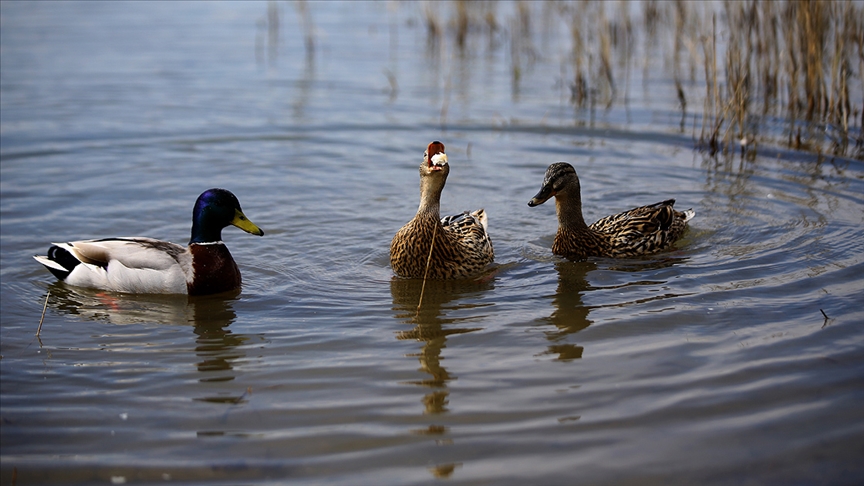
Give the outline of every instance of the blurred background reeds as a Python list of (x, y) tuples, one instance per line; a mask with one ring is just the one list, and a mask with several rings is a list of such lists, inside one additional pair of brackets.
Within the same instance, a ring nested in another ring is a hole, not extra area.
[(830, 0), (774, 2), (757, 0), (704, 2), (670, 1), (619, 2), (546, 0), (542, 2), (520, 0), (507, 9), (497, 2), (460, 0), (449, 2), (426, 2), (421, 9), (429, 45), (438, 48), (446, 41), (458, 56), (472, 55), (474, 51), (502, 51), (508, 55), (514, 94), (531, 87), (522, 85), (523, 74), (537, 58), (560, 57), (570, 103), (576, 108), (592, 110), (628, 104), (636, 70), (643, 84), (658, 71), (671, 80), (669, 96), (676, 97), (682, 114), (681, 125), (692, 129), (696, 146), (712, 154), (740, 149), (745, 155), (761, 143), (784, 145), (793, 149), (864, 158), (862, 74), (864, 70), (864, 27), (862, 3)]

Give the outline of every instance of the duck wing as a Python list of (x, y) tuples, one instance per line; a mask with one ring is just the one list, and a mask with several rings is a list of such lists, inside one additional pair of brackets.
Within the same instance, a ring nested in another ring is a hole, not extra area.
[(106, 267), (112, 260), (121, 263), (128, 268), (135, 268), (157, 270), (165, 270), (179, 263), (180, 256), (187, 252), (187, 248), (170, 242), (143, 237), (131, 237), (127, 238), (110, 238), (95, 240), (78, 241), (64, 244), (54, 244), (65, 248), (83, 263)]
[(481, 209), (471, 212), (466, 211), (459, 214), (447, 216), (441, 219), (441, 223), (445, 231), (455, 235), (462, 240), (473, 240), (482, 243), (482, 246), (492, 246), (487, 232), (488, 224), (488, 219), (484, 209)]
[(125, 292), (186, 293), (187, 275), (191, 275), (191, 256), (187, 248), (173, 243), (144, 237), (130, 237), (55, 243), (49, 250), (47, 256), (34, 257), (59, 278), (70, 284), (86, 287)]
[(672, 199), (636, 208), (603, 218), (590, 225), (589, 228), (600, 233), (613, 234), (619, 237), (628, 238), (641, 238), (662, 231), (669, 230), (675, 222), (676, 212), (673, 208), (675, 200)]
[(682, 234), (686, 226), (686, 222), (696, 214), (691, 210), (680, 212), (673, 209), (675, 199), (671, 199), (650, 205), (640, 207), (601, 219), (592, 224), (589, 228), (608, 240), (610, 245), (609, 256), (616, 257), (630, 257), (657, 252), (665, 249), (672, 245)]

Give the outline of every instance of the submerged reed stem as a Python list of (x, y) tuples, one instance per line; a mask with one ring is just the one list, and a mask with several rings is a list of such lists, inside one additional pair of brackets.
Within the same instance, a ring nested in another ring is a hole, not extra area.
[(424, 273), (424, 276), (421, 288), (421, 291), (417, 308), (418, 315), (421, 308), (426, 282), (431, 261), (431, 257), (434, 246), (435, 238), (437, 231), (438, 223), (433, 228), (433, 232), (431, 241), (430, 248)]
[(46, 294), (46, 296), (41, 315), (38, 327), (35, 336), (40, 336), (42, 326), (44, 319), (45, 314), (47, 307), (48, 301), (50, 294), (50, 290), (48, 290)]

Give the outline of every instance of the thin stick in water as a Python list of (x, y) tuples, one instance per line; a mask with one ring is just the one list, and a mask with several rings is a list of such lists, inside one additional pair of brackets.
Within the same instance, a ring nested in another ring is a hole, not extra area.
[(422, 303), (425, 287), (426, 282), (431, 261), (431, 257), (434, 246), (434, 243), (438, 225), (436, 221), (436, 224), (433, 228), (433, 233), (430, 248), (429, 254), (427, 258), (426, 269), (425, 267), (423, 282), (421, 287), (421, 291), (419, 300), (417, 308), (417, 312), (419, 313)]
[(44, 304), (36, 334), (34, 335), (38, 336), (40, 335), (42, 326), (44, 319), (45, 314), (47, 307), (48, 299), (50, 295), (50, 290), (48, 290), (46, 294), (46, 296)]
[(821, 328), (823, 329), (828, 325), (831, 320), (824, 311), (821, 308), (819, 309), (822, 314), (824, 318), (824, 322)]

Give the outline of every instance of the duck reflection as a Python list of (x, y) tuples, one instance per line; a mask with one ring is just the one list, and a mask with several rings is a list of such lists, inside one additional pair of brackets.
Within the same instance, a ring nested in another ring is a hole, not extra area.
[[(242, 345), (250, 340), (250, 336), (232, 333), (229, 327), (237, 318), (233, 305), (239, 292), (211, 296), (191, 297), (183, 295), (164, 295), (154, 294), (128, 295), (71, 287), (59, 282), (49, 285), (48, 307), (61, 314), (78, 316), (87, 320), (101, 321), (116, 325), (149, 324), (192, 325), (195, 338), (195, 366), (202, 375), (198, 381), (203, 383), (232, 381), (235, 377), (233, 363), (244, 358)], [(230, 394), (195, 399), (201, 401), (225, 403), (240, 403), (246, 394)]]
[[(437, 416), (448, 412), (449, 394), (449, 381), (457, 379), (442, 364), (442, 352), (449, 336), (477, 331), (483, 328), (454, 327), (461, 319), (443, 317), (449, 308), (448, 303), (475, 293), (486, 291), (493, 287), (490, 279), (475, 281), (427, 281), (424, 288), (422, 280), (394, 278), (391, 282), (391, 291), (396, 318), (404, 321), (412, 329), (398, 332), (396, 336), (398, 340), (415, 340), (423, 343), (419, 352), (406, 355), (418, 358), (420, 365), (419, 370), (427, 374), (429, 378), (407, 382), (429, 390), (422, 398), (424, 416)], [(425, 428), (411, 430), (412, 434), (428, 436), (438, 445), (448, 445), (453, 443), (447, 426), (432, 424)], [(448, 479), (462, 463), (444, 463), (426, 469), (437, 479)], [(471, 304), (460, 304), (459, 308), (469, 308)], [(422, 289), (422, 303), (418, 308)]]
[(554, 310), (547, 320), (556, 328), (545, 333), (547, 337), (552, 343), (545, 354), (558, 355), (557, 360), (567, 361), (581, 358), (584, 348), (574, 344), (564, 342), (566, 336), (576, 333), (588, 327), (593, 322), (587, 318), (590, 308), (584, 305), (582, 301), (582, 294), (591, 289), (586, 277), (588, 273), (596, 269), (596, 263), (588, 261), (578, 262), (562, 261), (555, 264), (558, 275), (558, 286), (553, 300)]
[(167, 324), (182, 324), (194, 320), (194, 308), (187, 305), (189, 299), (186, 295), (154, 294), (122, 294), (105, 291), (68, 286), (61, 282), (55, 282), (48, 286), (49, 295), (48, 307), (61, 314), (77, 316), (86, 320), (101, 321), (116, 325), (124, 325), (148, 323)]
[[(445, 304), (469, 294), (491, 289), (492, 285), (490, 281), (427, 281), (424, 289), (422, 280), (410, 279), (392, 279), (391, 284), (393, 307), (397, 317), (413, 327), (409, 330), (397, 332), (397, 340), (416, 340), (423, 343), (419, 352), (407, 355), (418, 358), (420, 365), (419, 371), (429, 374), (428, 378), (408, 383), (431, 389), (423, 398), (424, 414), (439, 414), (447, 412), (447, 408), (449, 394), (448, 383), (457, 378), (441, 365), (442, 351), (446, 346), (448, 336), (481, 330), (481, 328), (449, 327), (459, 319), (442, 317), (446, 309)], [(429, 431), (440, 432), (440, 427), (430, 426)], [(422, 305), (418, 308), (420, 300), (421, 289), (423, 289)]]
[(208, 296), (189, 300), (189, 306), (194, 307), (194, 333), (197, 335), (195, 353), (200, 360), (197, 364), (198, 371), (205, 373), (205, 377), (199, 379), (200, 382), (207, 382), (230, 381), (234, 379), (232, 362), (245, 357), (239, 351), (240, 347), (249, 340), (249, 336), (234, 334), (228, 327), (236, 318), (236, 314), (232, 306), (234, 300)]
[[(599, 259), (595, 261), (560, 261), (555, 264), (558, 275), (558, 287), (552, 300), (555, 309), (546, 321), (554, 325), (556, 329), (545, 332), (547, 337), (552, 343), (544, 354), (558, 354), (558, 360), (566, 361), (581, 358), (584, 347), (563, 342), (566, 336), (577, 333), (590, 326), (593, 321), (589, 319), (589, 312), (597, 307), (584, 305), (583, 296), (590, 291), (601, 291), (625, 288), (635, 286), (649, 286), (654, 287), (665, 284), (665, 280), (647, 279), (638, 279), (639, 273), (644, 277), (655, 275), (655, 271), (662, 270), (687, 261), (687, 257), (669, 253), (642, 258), (628, 259)], [(631, 301), (608, 303), (603, 306), (623, 306), (657, 300), (677, 297), (681, 295), (665, 292), (646, 298)], [(588, 274), (596, 271), (594, 280), (610, 281), (611, 285), (598, 286), (588, 283)], [(598, 262), (601, 267), (598, 271)]]

